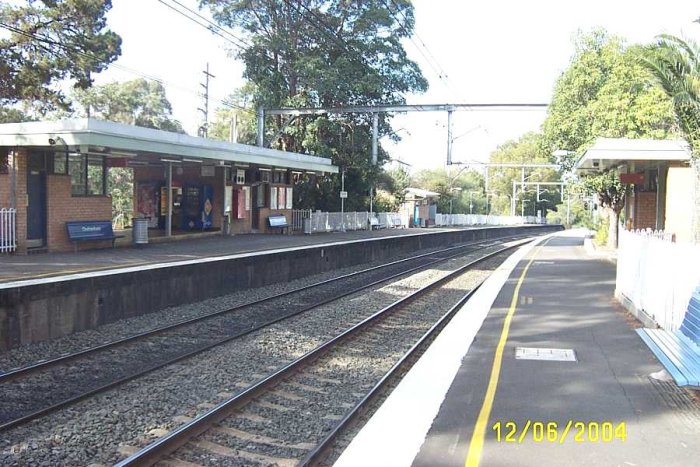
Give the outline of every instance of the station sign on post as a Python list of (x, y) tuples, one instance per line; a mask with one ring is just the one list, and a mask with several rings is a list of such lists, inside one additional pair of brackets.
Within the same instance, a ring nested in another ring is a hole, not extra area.
[(340, 198), (345, 199), (348, 197), (348, 192), (346, 191), (340, 191)]

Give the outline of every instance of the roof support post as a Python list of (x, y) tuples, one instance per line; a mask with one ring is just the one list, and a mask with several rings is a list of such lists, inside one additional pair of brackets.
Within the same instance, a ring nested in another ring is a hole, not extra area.
[(452, 165), (452, 147), (453, 143), (452, 130), (452, 111), (451, 109), (447, 111), (447, 166)]
[(264, 146), (264, 127), (265, 111), (264, 107), (260, 106), (257, 113), (257, 146), (262, 147)]
[(172, 185), (172, 163), (168, 161), (167, 180), (167, 205), (166, 228), (166, 237), (172, 237), (172, 216), (173, 212)]
[(372, 165), (377, 165), (378, 155), (378, 113), (372, 113), (372, 152), (371, 161)]

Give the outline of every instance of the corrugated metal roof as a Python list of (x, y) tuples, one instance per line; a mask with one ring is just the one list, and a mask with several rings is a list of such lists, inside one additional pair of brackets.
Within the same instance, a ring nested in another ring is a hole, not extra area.
[(587, 150), (575, 165), (575, 169), (582, 172), (602, 170), (627, 162), (646, 161), (689, 161), (691, 156), (687, 143), (683, 140), (662, 140), (615, 138), (598, 138), (592, 147)]
[(184, 157), (215, 161), (247, 163), (251, 164), (332, 173), (337, 173), (338, 169), (328, 158), (271, 149), (242, 144), (225, 142), (158, 130), (93, 119), (72, 119), (70, 120), (0, 124), (0, 146), (30, 146), (49, 147), (48, 139), (60, 137), (70, 146), (87, 146), (107, 148), (117, 151), (127, 151), (139, 154), (153, 154)]

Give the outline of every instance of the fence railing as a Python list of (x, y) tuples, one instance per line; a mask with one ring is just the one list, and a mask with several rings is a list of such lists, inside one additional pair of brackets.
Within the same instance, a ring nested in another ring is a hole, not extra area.
[(436, 214), (435, 226), (456, 226), (479, 225), (509, 225), (532, 224), (543, 224), (546, 222), (544, 218), (540, 218), (533, 216), (505, 216), (483, 215), (457, 214)]
[(17, 246), (16, 231), (16, 209), (1, 208), (0, 211), (0, 253), (5, 253), (14, 252)]
[(616, 295), (621, 295), (632, 303), (637, 310), (641, 310), (653, 319), (663, 328), (670, 331), (678, 330), (683, 320), (691, 295), (700, 282), (700, 246), (688, 243), (671, 243), (670, 236), (660, 232), (631, 232), (620, 229), (619, 234), (617, 258)]
[[(364, 230), (369, 229), (370, 212), (326, 212), (306, 210), (292, 210), (292, 231), (304, 231), (304, 223), (307, 219), (309, 223), (309, 233), (341, 231), (344, 227), (345, 231)], [(408, 226), (408, 221), (403, 225), (401, 216), (396, 213), (373, 213), (374, 217), (378, 219), (380, 225), (387, 228)]]

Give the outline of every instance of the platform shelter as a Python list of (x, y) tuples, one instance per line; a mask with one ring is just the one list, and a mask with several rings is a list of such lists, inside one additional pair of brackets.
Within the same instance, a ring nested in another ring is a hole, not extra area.
[(618, 168), (621, 181), (632, 186), (626, 197), (624, 210), (625, 228), (629, 230), (643, 229), (664, 230), (680, 241), (690, 241), (692, 237), (692, 215), (695, 197), (694, 172), (690, 164), (691, 155), (686, 142), (682, 140), (665, 140), (610, 138), (598, 138), (592, 147), (586, 151), (576, 164), (575, 168), (579, 177), (599, 173)]
[[(14, 232), (18, 253), (38, 251), (69, 251), (74, 247), (67, 234), (66, 221), (113, 220), (113, 205), (107, 189), (107, 174), (113, 168), (130, 168), (133, 176), (133, 218), (147, 218), (149, 228), (167, 237), (182, 232), (213, 232), (234, 233), (267, 232), (269, 215), (283, 214), (291, 221), (294, 182), (301, 177), (337, 173), (338, 169), (327, 158), (220, 141), (94, 119), (74, 119), (65, 121), (0, 124), (0, 208), (15, 209)], [(88, 246), (110, 246), (112, 242), (96, 242), (101, 244)]]

